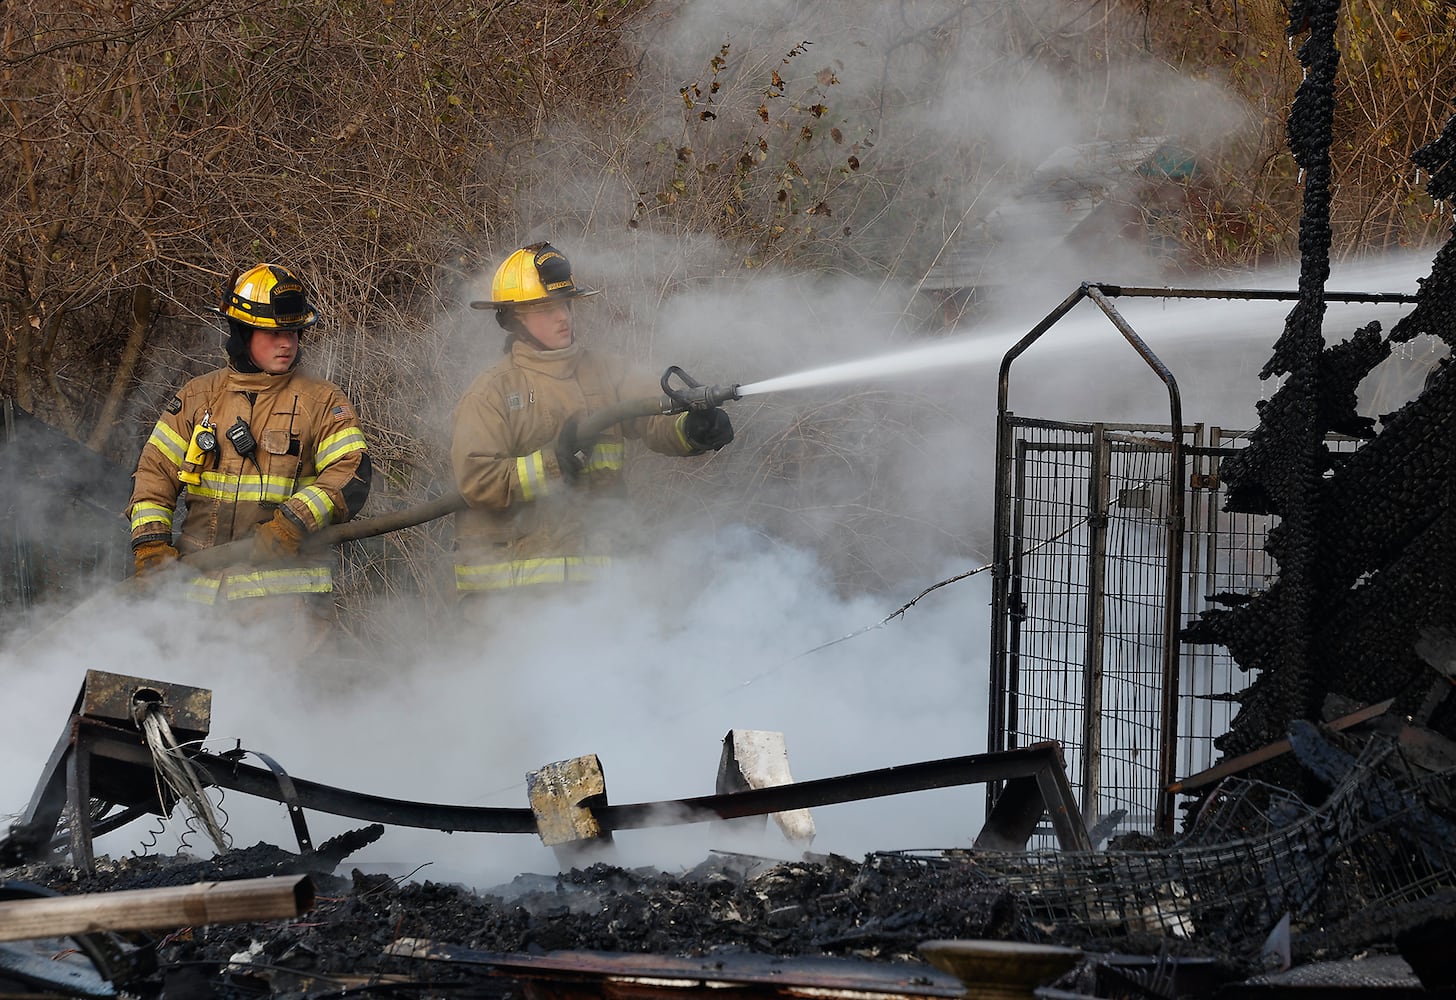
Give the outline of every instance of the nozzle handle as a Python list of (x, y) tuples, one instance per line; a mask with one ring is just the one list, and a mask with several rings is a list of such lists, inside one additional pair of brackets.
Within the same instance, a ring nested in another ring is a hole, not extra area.
[[(678, 366), (670, 366), (664, 373), (660, 383), (663, 391), (662, 410), (664, 414), (707, 410), (719, 406), (724, 402), (740, 398), (739, 390), (740, 384), (724, 386), (703, 386)], [(673, 385), (674, 376), (680, 381), (680, 385)]]

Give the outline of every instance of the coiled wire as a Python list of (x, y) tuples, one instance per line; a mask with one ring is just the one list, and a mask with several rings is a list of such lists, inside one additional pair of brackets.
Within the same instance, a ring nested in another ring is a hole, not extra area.
[(162, 706), (154, 702), (137, 702), (133, 708), (133, 716), (142, 732), (152, 757), (159, 801), (165, 809), (172, 803), (179, 802), (185, 804), (189, 814), (187, 825), (189, 832), (196, 832), (199, 826), (220, 852), (227, 850), (229, 843), (203, 785), (191, 763), (181, 751), (161, 710)]

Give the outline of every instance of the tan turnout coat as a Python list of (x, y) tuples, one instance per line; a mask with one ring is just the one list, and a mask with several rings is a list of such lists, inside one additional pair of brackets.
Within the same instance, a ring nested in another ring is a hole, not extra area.
[(632, 378), (619, 360), (574, 345), (558, 351), (538, 351), (516, 339), (506, 357), (475, 379), (453, 412), (451, 459), (456, 485), (469, 507), (455, 515), (457, 589), (464, 593), (587, 580), (608, 561), (613, 549), (610, 530), (594, 525), (589, 503), (604, 495), (624, 496), (623, 471), (625, 438), (640, 438), (651, 450), (670, 455), (697, 454), (683, 434), (684, 415), (650, 416), (607, 427), (590, 451), (587, 470), (575, 484), (563, 478), (553, 449), (565, 420), (601, 411), (623, 400), (653, 397), (662, 393), (651, 381)]
[[(129, 508), (133, 546), (152, 539), (172, 540), (176, 510), (185, 502), (185, 515), (176, 544), (183, 555), (245, 537), (282, 507), (309, 532), (352, 517), (367, 498), (370, 471), (366, 443), (353, 406), (335, 385), (294, 371), (280, 375), (242, 373), (227, 366), (188, 381), (163, 411), (141, 453)], [(331, 591), (330, 557), (315, 557), (284, 565), (236, 569), (198, 576), (190, 584), (188, 597), (203, 601)], [(219, 447), (196, 466), (185, 461), (195, 427), (206, 418), (215, 429)], [(245, 459), (226, 434), (242, 418), (256, 441), (255, 459)], [(197, 476), (198, 483), (183, 483), (183, 473)]]

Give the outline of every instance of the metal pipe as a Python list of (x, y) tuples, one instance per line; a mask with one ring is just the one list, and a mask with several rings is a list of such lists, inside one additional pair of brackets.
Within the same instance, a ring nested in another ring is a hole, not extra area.
[[(1180, 586), (1183, 563), (1185, 493), (1183, 477), (1185, 473), (1181, 397), (1176, 378), (1106, 297), (1100, 288), (1088, 287), (1088, 294), (1165, 385), (1168, 395), (1171, 448), (1169, 464), (1168, 513), (1165, 523), (1166, 559), (1164, 566), (1163, 686), (1160, 710), (1161, 744), (1158, 765), (1159, 787), (1166, 789), (1176, 778), (1177, 712), (1180, 670), (1180, 625), (1182, 614), (1182, 592)], [(1157, 822), (1161, 832), (1172, 834), (1174, 822), (1174, 808), (1172, 795), (1164, 793), (1158, 797)]]
[(1102, 424), (1093, 424), (1089, 458), (1087, 508), (1088, 540), (1086, 550), (1086, 628), (1082, 677), (1082, 712), (1081, 807), (1085, 816), (1100, 818), (1102, 758), (1102, 736), (1105, 678), (1106, 570), (1109, 497), (1111, 489), (1111, 445)]
[[(1035, 776), (1048, 767), (1062, 768), (1059, 744), (1042, 741), (1017, 750), (957, 757), (743, 791), (648, 803), (593, 806), (592, 811), (604, 831), (636, 829), (738, 818), (981, 782)], [(536, 816), (530, 808), (459, 806), (396, 799), (337, 788), (293, 776), (297, 805), (301, 808), (369, 822), (450, 832), (538, 833)], [(201, 770), (204, 781), (226, 789), (288, 804), (275, 776), (265, 769), (242, 764), (233, 758), (187, 747), (183, 753)], [(151, 754), (127, 732), (97, 730), (88, 748), (94, 755), (150, 769)]]
[[(1301, 298), (1298, 290), (1254, 289), (1197, 289), (1139, 286), (1127, 286), (1105, 283), (1090, 283), (1085, 287), (1098, 289), (1104, 296), (1113, 297), (1198, 298), (1291, 301)], [(1416, 303), (1418, 299), (1416, 293), (1376, 293), (1336, 291), (1322, 293), (1326, 300), (1347, 303)]]

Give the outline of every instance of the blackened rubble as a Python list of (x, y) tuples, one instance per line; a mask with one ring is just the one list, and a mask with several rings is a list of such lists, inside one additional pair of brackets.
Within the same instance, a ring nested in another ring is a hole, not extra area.
[(1222, 783), (1188, 833), (1172, 844), (1124, 835), (1102, 852), (944, 850), (874, 853), (859, 861), (827, 854), (786, 862), (718, 852), (691, 870), (674, 873), (597, 864), (555, 875), (524, 875), (488, 891), (353, 872), (346, 879), (330, 873), (341, 853), (378, 835), (374, 826), (333, 839), (316, 854), (297, 855), (263, 843), (205, 860), (148, 856), (97, 863), (94, 871), (42, 864), (4, 873), (67, 893), (96, 893), (305, 872), (314, 878), (316, 906), (295, 921), (197, 926), (130, 941), (156, 962), (111, 977), (131, 991), (148, 997), (321, 996), (388, 978), (405, 995), (501, 995), (511, 991), (511, 978), (477, 962), (429, 961), (390, 955), (390, 946), (407, 939), (510, 957), (592, 952), (730, 961), (744, 955), (785, 959), (850, 958), (889, 965), (919, 962), (918, 945), (936, 938), (1049, 943), (1082, 947), (1086, 957), (1059, 989), (1104, 996), (1097, 983), (1136, 955), (1197, 971), (1206, 983), (1178, 995), (1213, 996), (1213, 984), (1255, 977), (1264, 967), (1269, 930), (1285, 924), (1283, 954), (1297, 965), (1396, 951), (1436, 964), (1435, 981), (1456, 976), (1443, 944), (1430, 943), (1452, 921), (1452, 890), (1434, 891), (1456, 868), (1456, 768), (1437, 746), (1409, 742), (1409, 730), (1335, 734), (1300, 723), (1291, 729), (1292, 757), (1327, 795), (1317, 807), (1284, 790), (1237, 778)]
[[(157, 957), (163, 978), (179, 969), (204, 970), (211, 986), (238, 975), (226, 968), (232, 963), (265, 980), (282, 968), (288, 978), (396, 975), (415, 981), (447, 979), (464, 973), (385, 955), (385, 949), (399, 938), (422, 938), (485, 951), (531, 954), (565, 950), (647, 953), (693, 958), (727, 950), (777, 956), (844, 956), (886, 961), (919, 961), (916, 946), (935, 937), (1033, 941), (1042, 938), (1004, 884), (970, 864), (931, 864), (911, 855), (877, 854), (858, 862), (831, 854), (788, 863), (723, 853), (679, 874), (598, 864), (554, 875), (522, 875), (505, 885), (480, 893), (458, 885), (397, 880), (355, 871), (348, 879), (313, 870), (318, 905), (298, 921), (201, 926), (157, 937)], [(310, 871), (311, 860), (263, 843), (208, 859), (148, 856), (119, 860), (99, 859), (94, 873), (53, 865), (10, 870), (6, 875), (72, 894), (190, 884), (194, 882)]]

